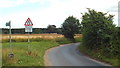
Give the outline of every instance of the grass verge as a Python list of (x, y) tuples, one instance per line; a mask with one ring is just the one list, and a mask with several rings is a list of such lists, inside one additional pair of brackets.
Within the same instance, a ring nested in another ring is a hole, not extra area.
[(99, 50), (91, 50), (87, 49), (84, 45), (80, 45), (79, 48), (80, 51), (86, 55), (94, 59), (107, 63), (113, 66), (120, 66), (119, 60), (120, 61), (118, 58), (114, 57), (107, 57), (104, 55), (103, 54), (103, 49)]
[(54, 47), (60, 45), (58, 43), (51, 41), (42, 41), (38, 42), (31, 42), (30, 45), (31, 54), (29, 55), (28, 56), (28, 51), (27, 47), (28, 43), (24, 42), (20, 43), (22, 42), (19, 42), (15, 43), (17, 42), (12, 43), (12, 47), (14, 55), (15, 55), (13, 59), (12, 57), (12, 59), (8, 57), (8, 55), (10, 51), (8, 50), (10, 50), (9, 47), (9, 43), (3, 43), (3, 56), (2, 54), (3, 58), (3, 63), (2, 61), (4, 67), (5, 66), (44, 66), (44, 61), (43, 57), (45, 52), (48, 48)]

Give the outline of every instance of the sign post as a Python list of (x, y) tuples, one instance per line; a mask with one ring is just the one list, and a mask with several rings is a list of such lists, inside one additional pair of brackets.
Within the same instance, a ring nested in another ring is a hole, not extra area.
[(10, 21), (6, 23), (6, 26), (9, 26), (9, 31), (10, 35), (9, 33), (10, 41), (10, 52), (9, 56), (10, 58), (14, 57), (14, 54), (12, 52), (12, 42), (11, 38), (12, 40), (11, 33), (11, 21)]
[(32, 32), (32, 28), (33, 24), (31, 20), (29, 19), (31, 18), (28, 18), (24, 25), (25, 25), (25, 32), (28, 32), (28, 54), (31, 54), (30, 49), (30, 32)]

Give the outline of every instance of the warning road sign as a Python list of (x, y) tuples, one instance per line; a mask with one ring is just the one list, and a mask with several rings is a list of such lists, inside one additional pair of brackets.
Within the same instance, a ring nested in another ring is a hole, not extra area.
[(32, 32), (32, 28), (33, 24), (31, 20), (29, 19), (31, 18), (28, 18), (25, 23), (24, 26), (25, 24), (25, 32)]
[(24, 26), (25, 24), (25, 32), (28, 32), (28, 53), (30, 56), (31, 51), (30, 50), (30, 41), (29, 36), (30, 38), (30, 33), (29, 32), (32, 32), (32, 28), (33, 24), (31, 20), (29, 19), (31, 18), (28, 18), (25, 23)]
[(24, 25), (27, 26), (33, 26), (33, 24), (31, 20), (29, 19), (31, 18), (28, 18), (25, 23)]

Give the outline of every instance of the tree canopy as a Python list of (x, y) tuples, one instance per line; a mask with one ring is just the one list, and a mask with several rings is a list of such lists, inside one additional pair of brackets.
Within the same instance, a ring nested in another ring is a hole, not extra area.
[(111, 42), (113, 38), (113, 34), (115, 33), (115, 25), (113, 25), (113, 18), (114, 16), (109, 14), (108, 16), (108, 13), (98, 12), (94, 10), (88, 9), (88, 12), (84, 13), (82, 17), (82, 23), (81, 21), (82, 25), (82, 29), (83, 39), (83, 44), (90, 48), (91, 49), (96, 48), (102, 45), (103, 46), (109, 46), (113, 43)]
[(56, 33), (56, 26), (54, 25), (48, 25), (47, 28), (47, 32), (50, 33)]
[(72, 16), (70, 16), (67, 18), (66, 19), (62, 25), (62, 34), (67, 38), (71, 40), (74, 40), (74, 35), (78, 33), (79, 33), (81, 25), (80, 27), (80, 25), (79, 20)]

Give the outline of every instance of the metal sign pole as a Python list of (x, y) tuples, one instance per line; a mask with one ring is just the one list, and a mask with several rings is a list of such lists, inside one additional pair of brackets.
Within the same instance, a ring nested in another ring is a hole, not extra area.
[(32, 54), (31, 53), (30, 48), (30, 32), (32, 32), (32, 27), (33, 25), (31, 20), (29, 19), (31, 18), (28, 18), (25, 23), (24, 26), (25, 24), (25, 32), (28, 32), (28, 55)]
[(29, 31), (28, 33), (28, 51), (29, 53), (30, 44), (29, 35)]
[(10, 44), (9, 42), (10, 46), (10, 52), (9, 56), (10, 58), (14, 57), (14, 54), (12, 52), (12, 42), (11, 38), (12, 40), (11, 33), (12, 35), (11, 30), (11, 22), (10, 20), (7, 24), (6, 22), (6, 26), (9, 26), (9, 30), (10, 34), (9, 33), (10, 40)]
[(30, 48), (30, 33), (28, 31), (28, 55), (32, 54), (31, 53)]
[(11, 35), (11, 22), (9, 22), (10, 24), (9, 28), (10, 34), (10, 54), (12, 54), (12, 46), (11, 42), (12, 44)]

